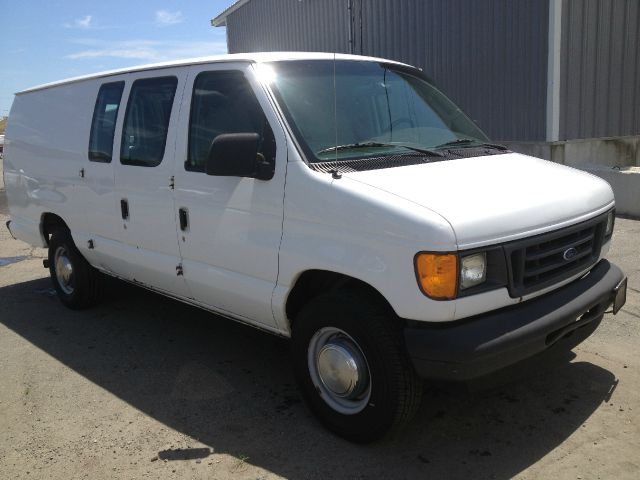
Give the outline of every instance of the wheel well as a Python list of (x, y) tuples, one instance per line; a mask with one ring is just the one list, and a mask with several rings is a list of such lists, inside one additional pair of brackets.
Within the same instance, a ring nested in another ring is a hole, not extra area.
[(310, 270), (302, 273), (299, 277), (291, 291), (287, 299), (286, 306), (286, 314), (291, 326), (304, 305), (321, 294), (334, 290), (346, 288), (366, 290), (377, 297), (393, 312), (392, 308), (382, 294), (376, 289), (367, 283), (355, 278), (342, 274), (334, 272), (321, 270)]
[(68, 226), (67, 225), (62, 218), (55, 214), (47, 212), (42, 215), (41, 222), (41, 231), (46, 244), (48, 245), (49, 243), (50, 236), (56, 228), (64, 228), (68, 230)]

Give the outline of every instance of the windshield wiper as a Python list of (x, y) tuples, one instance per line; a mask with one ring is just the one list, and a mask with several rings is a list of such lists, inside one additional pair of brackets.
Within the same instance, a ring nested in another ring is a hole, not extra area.
[(316, 152), (316, 155), (325, 153), (356, 149), (365, 148), (392, 147), (401, 147), (427, 155), (441, 157), (445, 155), (434, 150), (415, 147), (400, 143), (365, 142), (361, 143), (355, 143), (335, 146), (326, 148)]
[(468, 146), (488, 147), (503, 151), (508, 151), (508, 148), (505, 146), (500, 144), (486, 143), (479, 140), (467, 138), (458, 138), (458, 139), (438, 145), (433, 148), (440, 149), (449, 147)]

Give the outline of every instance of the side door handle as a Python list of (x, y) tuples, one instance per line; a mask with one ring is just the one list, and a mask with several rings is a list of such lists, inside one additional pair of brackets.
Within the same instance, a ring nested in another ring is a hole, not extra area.
[(129, 209), (128, 200), (126, 199), (121, 199), (120, 203), (121, 209), (122, 219), (126, 220), (129, 219)]
[(183, 207), (179, 209), (179, 218), (180, 228), (182, 231), (186, 231), (189, 225), (188, 216), (188, 212), (186, 208)]

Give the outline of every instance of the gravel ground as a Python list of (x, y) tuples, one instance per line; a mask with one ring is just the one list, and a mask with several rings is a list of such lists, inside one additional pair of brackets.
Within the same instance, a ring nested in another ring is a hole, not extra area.
[(640, 221), (618, 219), (611, 258), (629, 274), (628, 304), (616, 317), (609, 315), (591, 338), (556, 364), (522, 374), (515, 384), (497, 378), (493, 387), (470, 391), (429, 387), (416, 420), (400, 437), (369, 446), (352, 445), (326, 432), (305, 409), (293, 383), (285, 341), (148, 292), (114, 282), (102, 306), (83, 312), (68, 311), (57, 301), (42, 263), (45, 251), (11, 239), (3, 224), (7, 218), (5, 193), (0, 189), (0, 427), (0, 476), (7, 479), (134, 478), (260, 479), (393, 478), (469, 478), (640, 479), (640, 357), (636, 354), (640, 337)]

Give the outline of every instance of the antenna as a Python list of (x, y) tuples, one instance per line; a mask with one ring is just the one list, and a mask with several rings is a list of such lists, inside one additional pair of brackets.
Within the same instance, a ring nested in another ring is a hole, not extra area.
[(340, 179), (341, 175), (338, 170), (338, 138), (337, 115), (337, 99), (336, 76), (336, 54), (334, 51), (333, 74), (334, 100), (334, 120), (335, 142), (335, 148), (334, 152), (335, 156), (335, 165), (331, 173), (334, 179)]
[(384, 67), (383, 81), (386, 99), (388, 115), (389, 119), (389, 135), (390, 133), (389, 142), (393, 141), (393, 124), (391, 115), (389, 98), (388, 87), (386, 81), (387, 73), (387, 69), (388, 68)]

